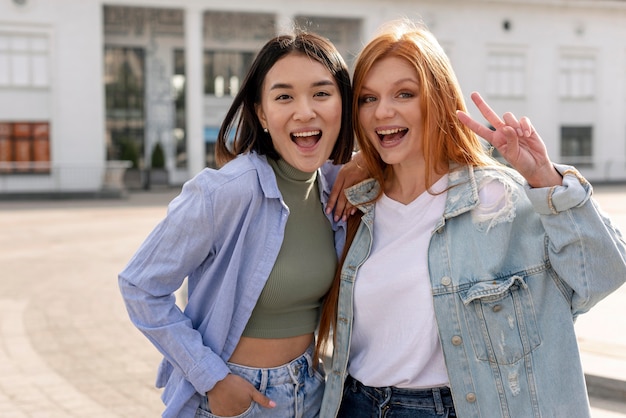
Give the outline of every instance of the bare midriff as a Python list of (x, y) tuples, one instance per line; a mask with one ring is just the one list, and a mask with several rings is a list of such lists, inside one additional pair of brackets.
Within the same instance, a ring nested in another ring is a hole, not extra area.
[(314, 337), (312, 333), (293, 337), (276, 339), (269, 339), (246, 337), (241, 338), (234, 352), (229, 360), (229, 362), (244, 366), (259, 368), (266, 368), (277, 367), (286, 364), (302, 355), (313, 341)]

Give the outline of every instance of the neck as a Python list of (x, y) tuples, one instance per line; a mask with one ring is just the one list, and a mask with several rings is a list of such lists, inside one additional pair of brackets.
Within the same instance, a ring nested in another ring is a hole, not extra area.
[(431, 170), (430, 178), (433, 184), (426, 184), (425, 165), (420, 162), (410, 166), (402, 164), (392, 165), (385, 181), (385, 194), (392, 199), (401, 203), (406, 204), (410, 203), (423, 193), (438, 180), (442, 177), (442, 174), (438, 174)]

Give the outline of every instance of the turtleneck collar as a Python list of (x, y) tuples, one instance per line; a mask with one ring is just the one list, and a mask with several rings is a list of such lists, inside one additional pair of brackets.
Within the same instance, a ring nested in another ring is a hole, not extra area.
[(283, 159), (275, 160), (271, 158), (267, 158), (268, 163), (269, 163), (276, 175), (289, 180), (301, 182), (305, 182), (309, 183), (315, 181), (317, 174), (317, 170), (312, 173), (304, 172), (299, 170), (295, 168), (289, 164)]

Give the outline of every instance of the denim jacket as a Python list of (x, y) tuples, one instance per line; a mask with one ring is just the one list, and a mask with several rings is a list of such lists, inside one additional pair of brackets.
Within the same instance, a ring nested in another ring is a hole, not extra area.
[[(574, 319), (623, 284), (626, 277), (626, 245), (620, 233), (601, 212), (593, 199), (591, 185), (572, 167), (556, 166), (564, 177), (562, 186), (532, 189), (516, 174), (505, 168), (462, 168), (450, 172), (445, 210), (431, 237), (428, 252), (428, 263), (435, 314), (457, 415), (464, 418), (487, 417), (590, 417), (588, 398), (574, 330)], [(321, 418), (335, 417), (339, 408), (346, 376), (353, 318), (353, 290), (356, 273), (368, 256), (371, 248), (375, 203), (364, 203), (376, 196), (379, 186), (374, 180), (368, 180), (347, 190), (349, 200), (364, 212), (361, 222), (342, 269), (335, 345), (321, 412)], [(473, 212), (481, 205), (477, 192), (485, 182), (494, 180), (503, 182), (506, 198), (505, 207), (490, 219), (480, 218)]]
[[(230, 372), (226, 363), (234, 351), (279, 252), (289, 211), (280, 194), (274, 173), (264, 156), (251, 153), (240, 156), (218, 170), (206, 169), (185, 184), (180, 195), (170, 203), (167, 215), (151, 233), (119, 275), (119, 284), (131, 321), (155, 346), (164, 356), (157, 377), (157, 387), (165, 387), (161, 397), (166, 405), (164, 417), (193, 418), (203, 395)], [(321, 201), (325, 207), (338, 167), (328, 162), (319, 173)], [(184, 313), (177, 308), (173, 294), (183, 283), (188, 277), (188, 300)], [(328, 215), (335, 234), (336, 251), (340, 254), (345, 240), (345, 224), (334, 222)]]

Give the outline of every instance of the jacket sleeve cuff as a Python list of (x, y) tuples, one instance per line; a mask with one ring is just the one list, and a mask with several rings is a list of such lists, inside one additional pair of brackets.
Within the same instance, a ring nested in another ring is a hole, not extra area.
[(572, 208), (582, 206), (590, 197), (592, 193), (592, 185), (579, 173), (577, 169), (571, 166), (555, 164), (554, 166), (563, 177), (563, 185), (541, 188), (533, 188), (527, 185), (525, 187), (527, 195), (534, 207), (536, 212), (542, 215), (554, 215)]

